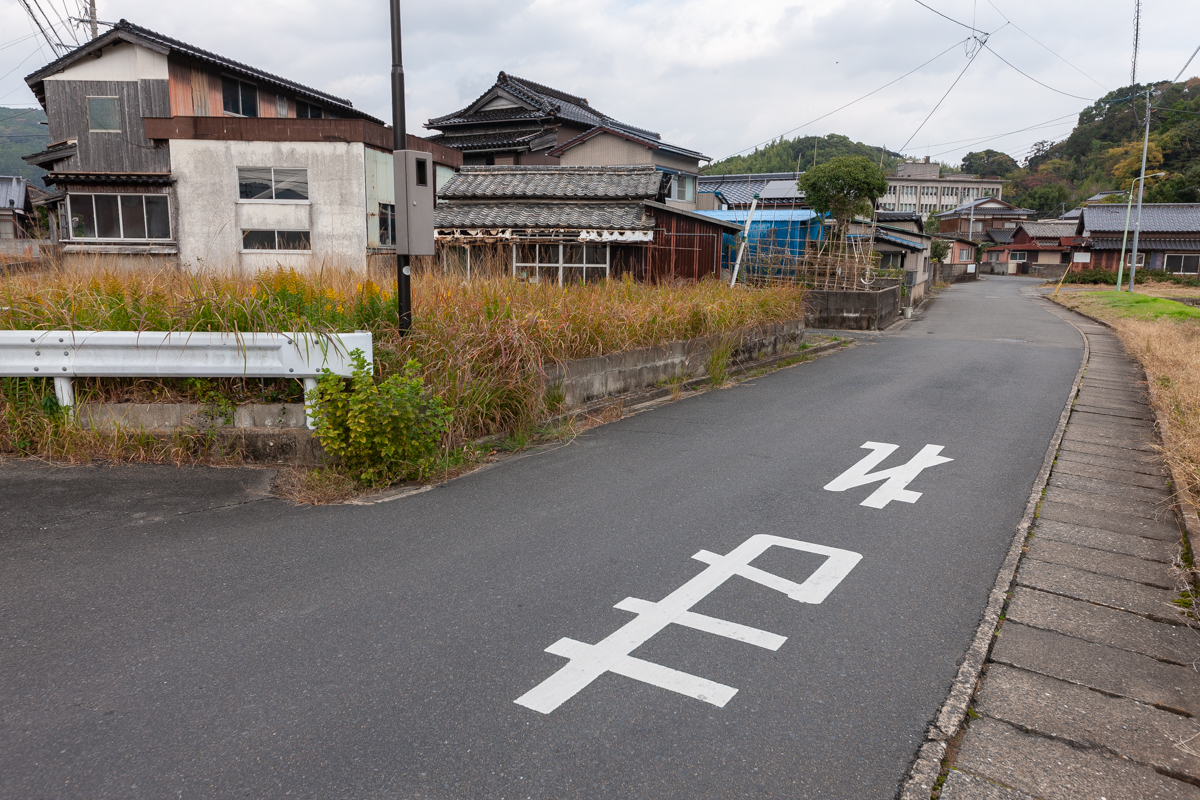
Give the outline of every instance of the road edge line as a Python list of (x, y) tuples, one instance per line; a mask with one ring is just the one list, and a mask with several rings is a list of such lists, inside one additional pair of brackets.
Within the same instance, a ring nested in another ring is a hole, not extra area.
[[(929, 800), (939, 775), (949, 742), (961, 729), (999, 622), (999, 616), (1008, 598), (1034, 516), (1046, 486), (1076, 398), (1090, 359), (1090, 341), (1084, 332), (1068, 319), (1057, 317), (1075, 328), (1084, 341), (1083, 357), (1026, 505), (1026, 509), (992, 589), (984, 613), (949, 692), (929, 728), (906, 778), (897, 791), (897, 800)], [(1043, 307), (1048, 314), (1058, 315)]]

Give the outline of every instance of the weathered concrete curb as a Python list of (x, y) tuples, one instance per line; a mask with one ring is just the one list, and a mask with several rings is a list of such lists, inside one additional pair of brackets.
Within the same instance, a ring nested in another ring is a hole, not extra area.
[(731, 347), (729, 362), (733, 366), (769, 357), (802, 341), (805, 327), (802, 319), (743, 329), (724, 334), (686, 340), (560, 363), (548, 367), (542, 382), (546, 390), (559, 385), (563, 394), (565, 408), (574, 408), (602, 398), (625, 394), (680, 378), (704, 377), (708, 374), (707, 362), (711, 353), (722, 345)]
[[(1164, 463), (1169, 472), (1172, 487), (1176, 513), (1194, 560), (1200, 558), (1200, 508), (1190, 489), (1187, 477), (1180, 474), (1174, 465), (1165, 459)], [(1175, 434), (1169, 419), (1160, 416), (1152, 403), (1150, 404), (1160, 435), (1164, 442), (1172, 440)], [(1115, 327), (1110, 323), (1086, 313), (1068, 307), (1051, 299), (1056, 304), (1095, 323), (1115, 332)], [(1193, 574), (1188, 577), (1193, 586), (1200, 586), (1200, 565), (1193, 565)]]
[(1027, 503), (1025, 511), (989, 596), (988, 604), (945, 701), (927, 732), (925, 741), (920, 748), (908, 776), (897, 793), (898, 800), (929, 800), (940, 771), (949, 741), (959, 732), (967, 717), (967, 711), (990, 649), (1000, 616), (1014, 581), (1024, 546), (1043, 492), (1049, 481), (1050, 474), (1090, 357), (1090, 343), (1086, 335), (1069, 320), (1064, 320), (1078, 331), (1084, 343), (1084, 354)]

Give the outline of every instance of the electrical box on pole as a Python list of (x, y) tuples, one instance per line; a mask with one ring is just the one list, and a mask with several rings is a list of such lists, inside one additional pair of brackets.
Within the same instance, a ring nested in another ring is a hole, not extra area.
[(393, 155), (396, 209), (397, 215), (395, 240), (397, 253), (412, 256), (426, 256), (434, 254), (434, 222), (436, 173), (431, 153), (409, 150), (397, 150)]

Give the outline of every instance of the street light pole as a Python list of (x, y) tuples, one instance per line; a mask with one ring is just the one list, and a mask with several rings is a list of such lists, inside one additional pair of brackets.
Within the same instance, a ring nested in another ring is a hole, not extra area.
[[(393, 170), (404, 170), (402, 162), (407, 146), (404, 87), (404, 73), (402, 63), (400, 0), (390, 0), (392, 64)], [(393, 223), (397, 229), (392, 239), (397, 243), (397, 291), (399, 332), (402, 337), (408, 334), (412, 323), (410, 258), (408, 253), (401, 253), (400, 243), (409, 242), (407, 209), (400, 206), (401, 198), (397, 197), (393, 206), (395, 210)], [(401, 225), (406, 227), (402, 235), (399, 229)]]
[(1140, 228), (1146, 164), (1147, 160), (1148, 142), (1150, 119), (1150, 88), (1146, 92), (1145, 132), (1140, 174), (1142, 179), (1139, 185), (1137, 203), (1137, 215), (1135, 223), (1131, 257), (1129, 284), (1129, 291), (1134, 292)]

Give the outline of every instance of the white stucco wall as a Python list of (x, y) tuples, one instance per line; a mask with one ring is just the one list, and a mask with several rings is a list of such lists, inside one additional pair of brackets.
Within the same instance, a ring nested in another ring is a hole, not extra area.
[[(192, 267), (237, 267), (252, 270), (280, 265), (307, 268), (324, 264), (366, 268), (367, 218), (364, 144), (358, 143), (324, 142), (265, 142), (170, 140), (170, 148), (176, 207), (174, 212), (181, 264)], [(238, 202), (237, 167), (307, 168), (310, 202)], [(241, 252), (242, 229), (311, 230), (311, 252)]]
[(168, 61), (165, 55), (140, 46), (124, 42), (102, 49), (100, 58), (88, 57), (80, 60), (58, 73), (49, 76), (44, 80), (106, 81), (168, 80)]
[(565, 166), (614, 166), (652, 163), (651, 151), (648, 147), (608, 133), (600, 133), (568, 149), (561, 156), (560, 163)]

